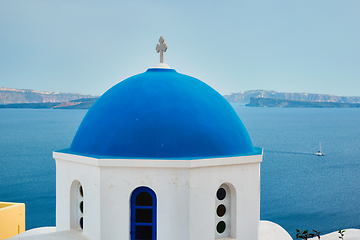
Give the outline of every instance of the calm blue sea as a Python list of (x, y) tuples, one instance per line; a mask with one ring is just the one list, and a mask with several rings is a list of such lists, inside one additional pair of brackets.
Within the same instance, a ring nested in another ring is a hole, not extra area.
[[(261, 167), (261, 219), (273, 221), (281, 225), (295, 238), (295, 229), (314, 229), (326, 233), (346, 228), (360, 228), (360, 109), (317, 109), (285, 108), (250, 108), (232, 104), (248, 131), (255, 146), (264, 148), (264, 155)], [(26, 203), (26, 229), (44, 226), (55, 226), (55, 162), (52, 156), (52, 151), (68, 148), (86, 110), (21, 109), (0, 109), (0, 201), (22, 202)], [(325, 157), (320, 157), (313, 155), (318, 149), (320, 140)]]

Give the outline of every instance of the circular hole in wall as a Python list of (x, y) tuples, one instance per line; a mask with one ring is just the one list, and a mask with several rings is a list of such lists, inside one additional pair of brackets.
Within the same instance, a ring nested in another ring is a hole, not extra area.
[(223, 200), (226, 196), (226, 190), (223, 188), (219, 188), (217, 192), (217, 197), (219, 200)]
[(217, 232), (220, 234), (224, 232), (226, 228), (226, 225), (224, 221), (220, 221), (217, 225)]
[(80, 210), (82, 214), (83, 212), (83, 201), (81, 201), (80, 204)]
[(83, 229), (83, 217), (81, 217), (79, 221), (80, 228)]
[(83, 196), (83, 189), (81, 184), (79, 187), (79, 193), (82, 198)]
[(226, 212), (226, 207), (222, 204), (218, 206), (217, 209), (217, 215), (220, 217), (224, 216)]

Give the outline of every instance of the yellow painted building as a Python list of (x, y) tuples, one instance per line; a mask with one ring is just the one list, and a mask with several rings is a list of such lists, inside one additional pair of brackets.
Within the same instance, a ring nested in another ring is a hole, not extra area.
[(25, 231), (25, 205), (26, 204), (22, 203), (0, 202), (0, 239), (7, 239), (13, 236)]

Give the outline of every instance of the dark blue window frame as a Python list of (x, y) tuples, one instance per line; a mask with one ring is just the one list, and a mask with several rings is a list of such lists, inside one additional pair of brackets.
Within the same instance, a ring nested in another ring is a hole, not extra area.
[[(151, 240), (156, 240), (157, 238), (157, 214), (156, 216), (157, 210), (157, 201), (155, 192), (151, 189), (147, 187), (138, 187), (133, 191), (131, 197), (130, 202), (131, 210), (130, 208), (131, 226), (130, 232), (131, 238), (131, 240), (141, 240), (145, 238), (136, 238), (136, 231), (137, 227), (143, 227), (147, 226), (152, 228), (152, 236)], [(150, 223), (142, 223), (137, 221), (136, 216), (136, 210), (139, 209), (151, 209), (152, 211), (152, 222)], [(140, 206), (136, 205), (136, 198), (141, 192), (145, 192), (150, 194), (152, 198), (152, 205), (150, 206)], [(146, 238), (146, 240), (147, 240), (151, 238)]]

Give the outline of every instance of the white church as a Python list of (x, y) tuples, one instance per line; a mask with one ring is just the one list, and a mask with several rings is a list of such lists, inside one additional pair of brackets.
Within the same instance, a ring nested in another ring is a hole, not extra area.
[[(140, 74), (127, 78), (111, 88), (100, 97), (88, 111), (77, 131), (69, 149), (53, 152), (56, 163), (56, 227), (46, 227), (29, 230), (10, 239), (24, 239), (125, 240), (212, 240), (218, 239), (237, 240), (292, 240), (290, 236), (285, 230), (275, 223), (260, 220), (260, 166), (263, 156), (262, 149), (253, 147), (249, 134), (233, 108), (219, 93), (203, 82), (193, 77), (179, 73), (163, 62), (163, 53), (168, 49), (161, 36), (156, 49), (160, 54), (160, 63)], [(360, 239), (358, 230), (350, 230), (347, 240)], [(353, 231), (357, 238), (350, 238)]]

